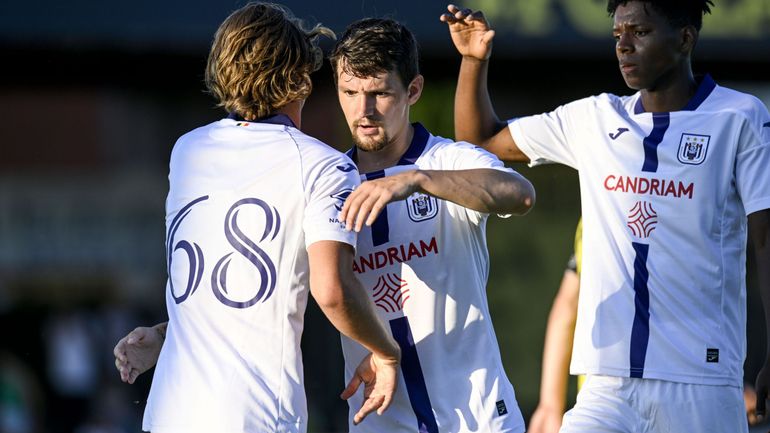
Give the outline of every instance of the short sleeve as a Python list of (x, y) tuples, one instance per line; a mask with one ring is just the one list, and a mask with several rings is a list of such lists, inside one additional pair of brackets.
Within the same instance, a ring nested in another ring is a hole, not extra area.
[(531, 166), (549, 163), (560, 163), (577, 169), (577, 160), (574, 146), (576, 139), (569, 140), (574, 134), (570, 134), (570, 128), (581, 123), (589, 109), (590, 104), (588, 99), (583, 99), (559, 107), (551, 112), (508, 120), (508, 127), (512, 137), (517, 146), (530, 160)]
[(759, 211), (770, 208), (770, 157), (770, 116), (763, 106), (764, 115), (760, 118), (768, 120), (761, 121), (761, 125), (753, 125), (748, 121), (742, 125), (736, 157), (735, 176), (737, 190), (743, 204), (746, 215)]
[(345, 229), (344, 225), (339, 221), (338, 217), (346, 198), (360, 183), (358, 171), (352, 161), (343, 155), (339, 154), (321, 161), (311, 170), (307, 184), (307, 204), (303, 224), (306, 248), (314, 242), (327, 240), (343, 242), (356, 247), (356, 233)]

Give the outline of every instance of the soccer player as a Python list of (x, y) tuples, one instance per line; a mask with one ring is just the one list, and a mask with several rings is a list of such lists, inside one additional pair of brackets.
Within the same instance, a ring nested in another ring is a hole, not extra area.
[[(355, 412), (365, 395), (348, 386), (342, 395), (350, 401), (350, 430), (356, 432), (524, 432), (524, 425), (512, 387), (504, 372), (485, 296), (488, 268), (485, 229), (488, 214), (525, 214), (534, 203), (534, 189), (526, 179), (506, 167), (491, 154), (472, 145), (433, 136), (420, 123), (409, 123), (409, 109), (421, 96), (424, 78), (419, 73), (417, 44), (410, 30), (390, 19), (367, 19), (351, 24), (337, 44), (331, 57), (340, 103), (356, 146), (348, 153), (358, 165), (364, 181), (347, 199), (339, 217), (350, 229), (359, 232), (356, 254), (350, 265), (375, 302), (379, 316), (388, 326), (402, 350), (402, 374), (390, 408), (382, 416), (369, 418), (356, 426)], [(368, 353), (364, 347), (345, 336), (342, 343), (347, 377), (354, 386), (359, 381), (355, 360)], [(154, 335), (148, 328), (140, 329), (132, 342), (133, 358), (144, 359), (160, 339), (153, 337), (150, 344), (142, 345), (140, 335)], [(141, 364), (143, 370), (152, 365), (152, 359)]]
[[(448, 24), (453, 42), (463, 56), (455, 101), (456, 137), (479, 144), (506, 160), (563, 163), (579, 170), (582, 201), (583, 241), (592, 250), (583, 258), (579, 307), (570, 372), (589, 375), (574, 408), (565, 415), (561, 432), (624, 432), (651, 431), (746, 432), (747, 428), (741, 390), (745, 342), (745, 257), (747, 233), (755, 244), (766, 319), (770, 320), (770, 241), (770, 114), (757, 98), (717, 85), (710, 76), (694, 77), (690, 63), (704, 14), (710, 12), (710, 0), (609, 0), (620, 71), (627, 85), (638, 92), (631, 96), (604, 94), (574, 101), (545, 114), (499, 122), (487, 92), (486, 77), (494, 33), (480, 13), (451, 6), (441, 19)], [(767, 359), (757, 379), (758, 413), (764, 415), (770, 372)]]
[[(504, 372), (486, 298), (488, 267), (485, 226), (489, 214), (524, 214), (534, 203), (534, 190), (528, 181), (508, 168), (493, 155), (477, 147), (431, 135), (420, 123), (409, 123), (410, 106), (418, 101), (425, 81), (419, 72), (417, 44), (410, 30), (390, 19), (365, 19), (351, 24), (337, 43), (331, 55), (340, 104), (356, 147), (347, 154), (355, 161), (365, 181), (347, 199), (339, 218), (359, 234), (353, 269), (374, 300), (381, 320), (387, 323), (402, 351), (400, 383), (388, 413), (351, 428), (351, 432), (524, 432), (524, 424), (511, 385)], [(342, 343), (347, 377), (354, 377), (355, 361), (367, 352), (361, 345), (343, 336)], [(353, 413), (363, 396), (346, 391)]]
[[(358, 174), (349, 158), (299, 131), (303, 103), (311, 90), (310, 73), (319, 68), (322, 56), (314, 40), (332, 32), (321, 26), (307, 30), (288, 10), (276, 5), (251, 3), (231, 14), (217, 30), (206, 67), (206, 86), (231, 116), (184, 134), (175, 145), (170, 159), (170, 188), (166, 204), (168, 279), (166, 298), (169, 320), (144, 415), (143, 430), (155, 432), (306, 432), (307, 422), (300, 344), (308, 288), (328, 318), (342, 333), (366, 347), (355, 372), (360, 379), (348, 387), (350, 391), (365, 382), (364, 399), (352, 419), (357, 423), (372, 411), (385, 411), (395, 391), (400, 349), (376, 315), (373, 303), (351, 271), (356, 235), (335, 219), (345, 197), (358, 183)], [(125, 344), (115, 348), (122, 377), (131, 376)]]

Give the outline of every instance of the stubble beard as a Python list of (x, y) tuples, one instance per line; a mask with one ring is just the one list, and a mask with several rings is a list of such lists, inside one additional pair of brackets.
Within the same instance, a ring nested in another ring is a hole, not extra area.
[(387, 133), (383, 132), (383, 135), (378, 137), (366, 137), (362, 139), (357, 135), (353, 135), (352, 139), (356, 147), (360, 150), (366, 152), (376, 152), (381, 150), (385, 148), (391, 140)]

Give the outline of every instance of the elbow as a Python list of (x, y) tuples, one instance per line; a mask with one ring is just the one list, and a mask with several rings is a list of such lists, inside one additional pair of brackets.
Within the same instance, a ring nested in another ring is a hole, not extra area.
[(332, 284), (317, 284), (315, 285), (311, 284), (311, 292), (315, 301), (323, 311), (334, 311), (340, 309), (345, 303), (344, 289), (341, 286)]
[(533, 185), (527, 180), (522, 177), (518, 183), (515, 194), (515, 208), (510, 212), (514, 215), (521, 216), (528, 214), (534, 206), (536, 201), (536, 193)]

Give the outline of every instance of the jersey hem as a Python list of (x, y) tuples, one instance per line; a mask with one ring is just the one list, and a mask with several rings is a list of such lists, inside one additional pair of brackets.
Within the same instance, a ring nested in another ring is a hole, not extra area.
[[(652, 371), (645, 369), (643, 375), (642, 379), (650, 379), (681, 383), (704, 385), (727, 386), (742, 386), (743, 380), (728, 376), (714, 376), (692, 375)], [(630, 377), (628, 368), (619, 369), (619, 368), (604, 367), (596, 369), (570, 369), (570, 375), (598, 375), (620, 377)]]

